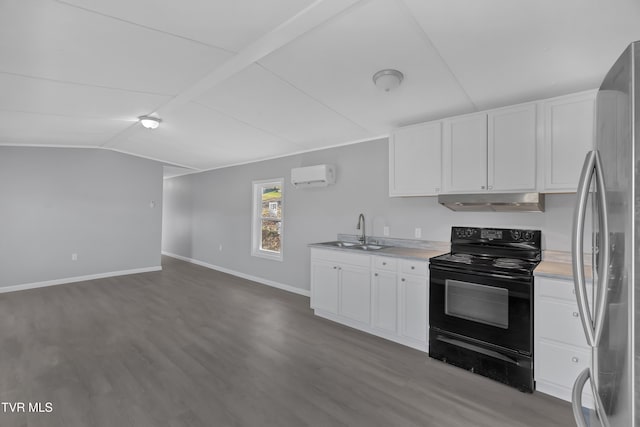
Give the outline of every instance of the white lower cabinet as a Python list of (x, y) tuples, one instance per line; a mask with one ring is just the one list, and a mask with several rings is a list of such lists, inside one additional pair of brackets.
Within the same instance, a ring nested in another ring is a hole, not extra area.
[(372, 286), (373, 290), (372, 307), (373, 329), (380, 335), (415, 348), (427, 351), (428, 293), (428, 263), (424, 261), (417, 261), (379, 256), (373, 256), (373, 264)]
[(427, 282), (428, 280), (426, 276), (416, 276), (405, 274), (401, 274), (400, 279), (400, 310), (401, 315), (399, 336), (413, 341), (417, 344), (425, 346), (425, 351), (427, 348), (428, 297), (427, 288)]
[(364, 331), (427, 352), (428, 292), (428, 262), (381, 256), (353, 254), (343, 251), (336, 251), (311, 248), (311, 306), (314, 310), (315, 314)]
[(350, 320), (366, 324), (370, 324), (370, 256), (329, 250), (311, 248), (311, 307), (315, 310), (319, 310), (328, 314), (338, 315)]
[(339, 267), (340, 282), (339, 286), (340, 294), (339, 314), (352, 320), (364, 323), (369, 324), (370, 320), (370, 301), (371, 297), (370, 276), (369, 268), (358, 267), (356, 266), (344, 265)]
[(336, 264), (329, 261), (322, 260), (320, 257), (316, 258), (312, 257), (311, 266), (311, 283), (319, 284), (315, 286), (311, 285), (311, 308), (323, 310), (330, 313), (337, 314), (338, 310), (339, 282), (338, 272)]
[[(544, 340), (538, 343), (535, 356), (541, 371), (536, 373), (536, 383), (538, 391), (547, 393), (568, 401), (571, 401), (571, 394), (573, 383), (579, 374), (589, 366), (590, 358), (590, 353), (588, 348), (568, 346), (549, 340)], [(587, 393), (589, 399), (583, 398), (586, 401), (591, 401), (591, 393)]]
[(397, 272), (397, 260), (391, 258), (374, 256), (373, 261), (372, 292), (372, 327), (384, 333), (398, 334), (399, 290)]
[[(555, 279), (543, 277), (536, 277), (535, 284), (534, 334), (535, 338), (534, 355), (534, 374), (537, 390), (544, 393), (569, 401), (571, 400), (572, 387), (577, 376), (590, 365), (591, 352), (586, 343), (571, 280)], [(593, 397), (588, 389), (583, 394), (583, 405), (593, 408)]]

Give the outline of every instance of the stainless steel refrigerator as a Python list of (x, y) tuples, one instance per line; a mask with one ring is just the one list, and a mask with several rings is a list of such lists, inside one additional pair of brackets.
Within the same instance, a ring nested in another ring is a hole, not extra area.
[[(628, 46), (607, 74), (597, 95), (595, 149), (587, 154), (578, 189), (572, 241), (574, 279), (576, 295), (587, 342), (592, 348), (591, 366), (579, 375), (573, 388), (573, 409), (577, 426), (640, 427), (640, 308), (638, 276), (640, 269), (640, 41)], [(585, 283), (584, 265), (585, 221), (591, 218), (591, 224), (593, 251), (593, 288)], [(584, 386), (592, 390), (596, 415), (582, 409), (581, 393)]]

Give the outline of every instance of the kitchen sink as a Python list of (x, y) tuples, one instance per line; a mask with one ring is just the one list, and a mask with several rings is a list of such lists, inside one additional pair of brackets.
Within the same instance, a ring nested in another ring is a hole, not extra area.
[(321, 243), (322, 245), (338, 247), (344, 248), (348, 248), (360, 246), (360, 245), (361, 244), (352, 242), (336, 241), (330, 241), (332, 242), (327, 242)]
[(367, 244), (363, 245), (359, 245), (352, 247), (355, 249), (359, 249), (367, 251), (373, 251), (382, 249), (385, 246), (378, 245)]
[(368, 251), (374, 251), (382, 249), (388, 246), (386, 246), (371, 244), (362, 244), (353, 242), (335, 241), (327, 242), (319, 243), (322, 245), (350, 249)]

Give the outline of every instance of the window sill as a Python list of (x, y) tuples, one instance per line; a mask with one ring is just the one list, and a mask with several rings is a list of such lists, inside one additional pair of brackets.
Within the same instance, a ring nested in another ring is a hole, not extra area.
[(252, 252), (252, 256), (283, 262), (283, 258), (282, 253), (272, 252), (260, 250), (255, 250), (253, 251)]

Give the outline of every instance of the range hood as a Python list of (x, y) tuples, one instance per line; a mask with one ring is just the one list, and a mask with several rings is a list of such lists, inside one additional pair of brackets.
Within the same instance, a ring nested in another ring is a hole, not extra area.
[(444, 206), (454, 211), (491, 212), (544, 212), (544, 194), (540, 193), (483, 193), (479, 194), (442, 194), (438, 196), (438, 202)]

